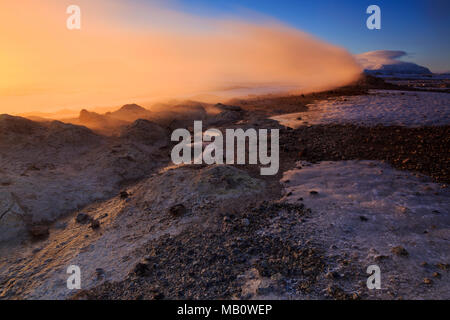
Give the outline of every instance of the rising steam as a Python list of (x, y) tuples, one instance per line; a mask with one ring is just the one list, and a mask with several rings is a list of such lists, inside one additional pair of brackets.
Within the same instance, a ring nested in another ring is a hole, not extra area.
[(66, 30), (66, 8), (70, 3), (58, 0), (22, 0), (4, 3), (0, 12), (0, 67), (3, 73), (0, 77), (0, 112), (48, 111), (59, 108), (85, 107), (147, 101), (158, 99), (183, 97), (220, 91), (230, 87), (244, 86), (252, 88), (266, 86), (281, 88), (295, 88), (299, 91), (305, 92), (335, 87), (349, 83), (357, 78), (361, 70), (350, 54), (345, 50), (320, 41), (302, 32), (268, 19), (260, 19), (258, 23), (231, 19), (214, 19), (194, 16), (152, 5), (118, 0), (98, 1), (78, 0), (82, 15), (82, 30), (72, 31)]

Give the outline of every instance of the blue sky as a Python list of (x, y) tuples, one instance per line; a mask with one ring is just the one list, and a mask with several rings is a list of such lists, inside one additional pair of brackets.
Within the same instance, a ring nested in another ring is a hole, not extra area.
[[(260, 14), (274, 18), (294, 27), (312, 34), (330, 43), (344, 47), (354, 54), (375, 50), (404, 50), (410, 55), (402, 60), (415, 62), (428, 67), (434, 72), (450, 71), (450, 1), (444, 0), (389, 0), (385, 1), (375, 0), (370, 1), (346, 0), (336, 1), (330, 0), (182, 0), (176, 0), (171, 4), (177, 9), (200, 16), (219, 17), (250, 17)], [(366, 25), (366, 8), (372, 4), (376, 4), (381, 8), (382, 30), (367, 30)]]

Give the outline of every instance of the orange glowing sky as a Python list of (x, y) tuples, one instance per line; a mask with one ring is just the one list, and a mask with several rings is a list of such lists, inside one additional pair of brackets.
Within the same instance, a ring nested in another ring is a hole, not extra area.
[(347, 51), (318, 40), (304, 33), (268, 19), (261, 19), (258, 23), (231, 19), (214, 20), (203, 17), (196, 17), (164, 8), (159, 5), (130, 5), (121, 0), (96, 1), (78, 0), (82, 15), (82, 29), (71, 31), (66, 28), (66, 8), (73, 2), (58, 0), (22, 0), (0, 4), (0, 113), (49, 112), (59, 109), (114, 105), (209, 92), (225, 86), (240, 84), (278, 84), (299, 86), (305, 91), (339, 86), (355, 79), (362, 70)]

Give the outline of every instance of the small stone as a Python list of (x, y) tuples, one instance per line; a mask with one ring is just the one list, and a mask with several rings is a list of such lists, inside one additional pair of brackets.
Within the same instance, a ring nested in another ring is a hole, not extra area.
[(173, 206), (169, 209), (170, 214), (177, 217), (184, 215), (186, 212), (187, 211), (185, 206), (182, 204), (178, 204)]
[(165, 297), (163, 293), (159, 292), (155, 292), (152, 296), (152, 299), (155, 300), (161, 300), (165, 298), (163, 297)]
[(31, 227), (30, 232), (31, 235), (35, 238), (43, 238), (49, 235), (49, 228), (46, 226), (41, 225), (39, 226), (35, 226)]
[(439, 263), (436, 265), (439, 269), (444, 270), (450, 269), (449, 268), (449, 264)]
[(94, 228), (94, 230), (99, 228), (100, 226), (100, 222), (96, 219), (92, 219), (91, 221), (91, 225), (90, 225), (93, 230)]
[(432, 280), (428, 278), (424, 278), (423, 282), (428, 285), (432, 284)]
[(283, 277), (281, 273), (275, 273), (277, 274), (273, 274), (271, 277), (271, 280), (276, 281), (280, 281), (284, 278)]
[(441, 277), (440, 273), (436, 272), (435, 272), (431, 275), (435, 278), (440, 278)]
[(83, 224), (87, 223), (90, 219), (89, 215), (84, 213), (79, 213), (76, 217), (76, 219), (75, 219), (77, 223)]
[(346, 259), (344, 259), (340, 261), (342, 265), (347, 266), (350, 264), (350, 261)]
[(360, 294), (357, 292), (356, 292), (352, 294), (351, 297), (352, 300), (360, 300)]
[(314, 195), (318, 195), (318, 192), (314, 190), (313, 190), (309, 192), (311, 193), (309, 194)]
[(134, 269), (134, 273), (139, 276), (141, 277), (146, 275), (149, 271), (149, 268), (148, 263), (144, 262), (139, 262), (135, 267)]
[(241, 220), (242, 224), (242, 225), (246, 227), (250, 225), (250, 223), (249, 219), (245, 218)]
[(36, 248), (34, 249), (33, 249), (32, 253), (35, 254), (41, 251), (43, 249), (41, 248)]
[(374, 257), (375, 261), (381, 261), (389, 258), (388, 256), (384, 255), (377, 255)]
[(96, 273), (97, 279), (99, 279), (103, 277), (105, 273), (103, 269), (101, 268), (96, 268)]
[(329, 272), (324, 276), (328, 279), (335, 279), (340, 278), (340, 274), (338, 272), (334, 271), (335, 272)]
[(401, 246), (396, 246), (391, 249), (391, 252), (399, 256), (405, 256), (405, 257), (409, 255), (409, 254), (406, 249)]

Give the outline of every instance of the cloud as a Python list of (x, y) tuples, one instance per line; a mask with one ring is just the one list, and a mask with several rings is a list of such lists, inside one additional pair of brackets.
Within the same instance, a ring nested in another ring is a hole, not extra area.
[[(293, 86), (305, 92), (336, 87), (351, 82), (359, 76), (361, 69), (351, 54), (345, 50), (319, 40), (303, 32), (269, 19), (252, 20), (223, 18), (200, 17), (177, 10), (164, 7), (160, 4), (120, 0), (77, 0), (81, 10), (81, 30), (70, 31), (66, 29), (66, 1), (54, 0), (22, 0), (3, 3), (0, 13), (0, 64), (4, 77), (0, 76), (0, 112), (48, 111), (57, 108), (65, 108), (116, 105), (131, 102), (139, 103), (159, 98), (163, 99), (183, 97), (217, 91), (225, 87), (243, 85), (252, 87), (265, 86)], [(32, 92), (29, 88), (40, 88)]]
[(387, 65), (399, 63), (399, 59), (408, 55), (405, 51), (383, 50), (378, 50), (376, 51), (372, 51), (356, 55), (357, 61), (367, 70), (371, 70), (380, 69), (383, 65)]
[(377, 71), (387, 73), (417, 74), (424, 74), (431, 73), (429, 69), (411, 62), (406, 62), (399, 60), (402, 58), (408, 56), (408, 53), (404, 51), (388, 50), (378, 50), (376, 51), (372, 51), (356, 55), (355, 56), (359, 64), (363, 67), (365, 71)]

